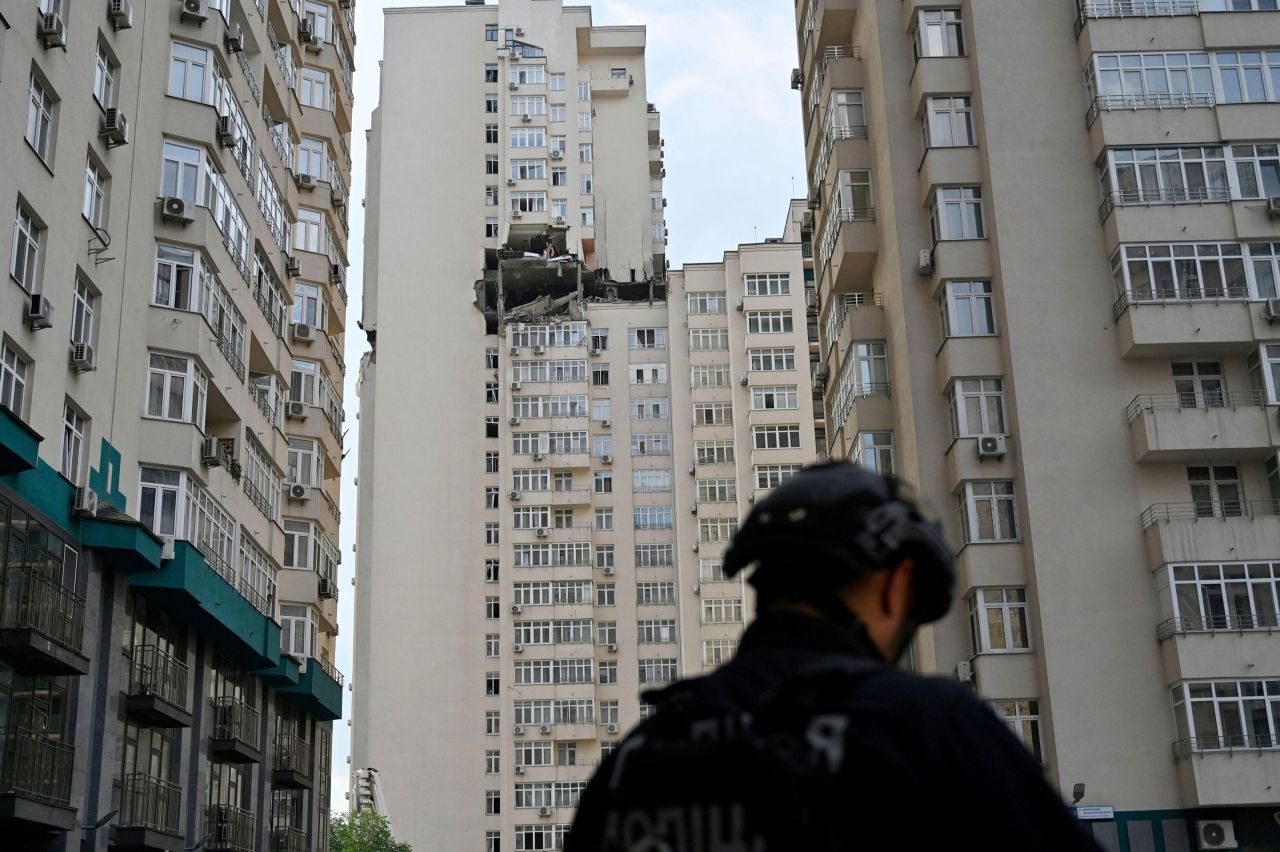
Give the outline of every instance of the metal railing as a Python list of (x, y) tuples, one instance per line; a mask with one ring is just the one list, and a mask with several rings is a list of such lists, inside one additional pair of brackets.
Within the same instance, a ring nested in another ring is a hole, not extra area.
[(1077, 36), (1081, 32), (1088, 18), (1129, 17), (1163, 17), (1183, 15), (1199, 15), (1199, 0), (1081, 0), (1076, 26)]
[(254, 299), (266, 319), (270, 327), (277, 337), (283, 336), (284, 311), (282, 305), (273, 303), (271, 298), (266, 289), (266, 285), (260, 283), (254, 287)]
[(262, 102), (262, 88), (247, 59), (244, 51), (240, 51), (235, 54), (240, 68), (248, 83), (251, 92), (254, 98), (255, 104), (260, 106)]
[(135, 772), (125, 776), (119, 826), (129, 828), (146, 828), (170, 834), (179, 834), (182, 789), (179, 785), (159, 779), (144, 773)]
[(289, 826), (278, 826), (271, 829), (269, 852), (307, 852), (307, 837), (305, 832), (301, 829)]
[(311, 744), (294, 734), (276, 733), (273, 743), (272, 768), (277, 771), (295, 771), (309, 777), (311, 775), (312, 749)]
[(269, 423), (276, 428), (280, 428), (282, 424), (281, 415), (283, 408), (283, 401), (279, 394), (269, 391), (254, 383), (250, 382), (248, 386), (249, 396), (257, 405)]
[(271, 598), (265, 596), (255, 588), (249, 577), (241, 576), (238, 581), (236, 588), (240, 595), (246, 599), (253, 607), (263, 614), (269, 617), (274, 617)]
[(276, 513), (275, 506), (248, 476), (242, 476), (242, 488), (254, 506), (269, 520), (275, 520)]
[(1216, 95), (1211, 93), (1158, 93), (1112, 94), (1096, 96), (1091, 104), (1086, 117), (1087, 122), (1090, 127), (1101, 112), (1119, 110), (1156, 109), (1176, 108), (1180, 109), (1212, 107), (1216, 106)]
[(66, 649), (79, 653), (83, 646), (85, 600), (31, 565), (9, 568), (5, 573), (4, 599), (0, 617), (0, 629), (31, 629)]
[(1254, 500), (1237, 500), (1193, 501), (1151, 504), (1140, 516), (1141, 524), (1144, 529), (1158, 522), (1214, 519), (1251, 518), (1280, 515), (1280, 500), (1256, 499)]
[(1099, 208), (1100, 219), (1104, 221), (1117, 206), (1141, 206), (1215, 203), (1231, 201), (1230, 187), (1181, 187), (1169, 188), (1112, 191), (1105, 196)]
[(341, 373), (345, 373), (346, 366), (340, 346), (337, 341), (332, 335), (328, 335), (327, 338), (332, 356)]
[(69, 744), (51, 739), (45, 734), (19, 726), (0, 728), (0, 791), (16, 793), (21, 796), (62, 805), (68, 804), (71, 796), (74, 748)]
[(1137, 395), (1126, 408), (1127, 421), (1131, 423), (1145, 411), (1179, 410), (1203, 410), (1246, 407), (1261, 407), (1267, 403), (1264, 391), (1249, 390), (1247, 391), (1219, 391)]
[(341, 522), (341, 513), (339, 508), (336, 503), (324, 489), (322, 486), (316, 489), (321, 496), (326, 506), (326, 508), (337, 524)]
[(862, 383), (854, 385), (853, 390), (853, 396), (855, 400), (862, 397), (883, 396), (887, 396), (891, 395), (891, 387), (889, 382), (876, 382), (874, 383)]
[(1243, 301), (1251, 298), (1247, 285), (1226, 285), (1224, 286), (1203, 286), (1192, 289), (1189, 285), (1179, 289), (1157, 288), (1149, 287), (1122, 292), (1113, 304), (1113, 318), (1118, 319), (1130, 305), (1162, 305), (1175, 304), (1184, 305), (1195, 302)]
[(1280, 748), (1280, 739), (1267, 734), (1237, 734), (1222, 736), (1194, 737), (1178, 740), (1172, 745), (1175, 758), (1186, 758), (1193, 754), (1214, 752), (1251, 751), (1270, 750)]
[(254, 842), (255, 816), (252, 812), (235, 806), (224, 804), (211, 804), (206, 811), (206, 831), (209, 836), (205, 848), (211, 852), (254, 852)]
[(344, 676), (330, 661), (316, 658), (312, 658), (312, 661), (318, 664), (325, 673), (339, 685), (343, 685), (345, 680)]
[(1167, 619), (1157, 626), (1157, 639), (1163, 641), (1175, 635), (1183, 635), (1191, 633), (1238, 632), (1266, 631), (1270, 632), (1280, 629), (1280, 618), (1275, 614), (1251, 615), (1222, 614), (1217, 616)]
[(259, 738), (259, 712), (242, 700), (231, 696), (219, 696), (211, 699), (210, 703), (213, 713), (212, 738), (222, 740), (236, 740), (252, 748), (258, 748)]
[(132, 650), (132, 660), (130, 671), (129, 693), (133, 695), (154, 695), (177, 707), (186, 707), (188, 667), (174, 656), (154, 645), (136, 645)]

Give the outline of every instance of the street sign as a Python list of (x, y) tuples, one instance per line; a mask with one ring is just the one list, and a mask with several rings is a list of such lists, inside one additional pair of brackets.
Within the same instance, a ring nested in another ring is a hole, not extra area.
[(1077, 818), (1081, 820), (1113, 820), (1115, 816), (1114, 808), (1110, 806), (1081, 806), (1076, 808)]

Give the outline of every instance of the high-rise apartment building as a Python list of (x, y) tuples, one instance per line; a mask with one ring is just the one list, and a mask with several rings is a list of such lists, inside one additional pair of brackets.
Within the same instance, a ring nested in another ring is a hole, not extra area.
[[(499, 4), (388, 11), (381, 95), (370, 140), (364, 329), (376, 346), (362, 365), (353, 769), (374, 768), (397, 836), (415, 845), (491, 849), (559, 849), (579, 794), (598, 762), (645, 711), (639, 692), (717, 663), (732, 653), (744, 619), (744, 587), (720, 572), (723, 549), (750, 501), (814, 456), (804, 275), (799, 241), (742, 246), (717, 262), (666, 275), (659, 113), (646, 100), (644, 28), (594, 26), (589, 9), (550, 0), (504, 0)], [(448, 86), (422, 86), (423, 78), (449, 79)]]
[(336, 633), (338, 478), (342, 455), (342, 389), (352, 44), (351, 3), (314, 0), (199, 0), (149, 5), (133, 0), (45, 0), (7, 7), (0, 17), (0, 108), (7, 116), (0, 195), (14, 219), (0, 291), (0, 846), (17, 850), (327, 850), (332, 722), (341, 716), (343, 680), (331, 662)]
[(809, 226), (821, 305), (821, 357), (813, 375), (825, 388), (826, 440), (833, 455), (896, 471), (918, 484), (960, 548), (957, 611), (919, 638), (916, 665), (964, 678), (1009, 721), (1067, 796), (1084, 783), (1084, 817), (1106, 849), (1280, 849), (1280, 828), (1272, 817), (1280, 768), (1280, 649), (1276, 636), (1280, 567), (1280, 476), (1276, 372), (1280, 343), (1276, 256), (1280, 238), (1280, 16), (1273, 1), (1065, 2), (798, 0), (799, 65), (792, 84), (801, 91), (811, 189)]

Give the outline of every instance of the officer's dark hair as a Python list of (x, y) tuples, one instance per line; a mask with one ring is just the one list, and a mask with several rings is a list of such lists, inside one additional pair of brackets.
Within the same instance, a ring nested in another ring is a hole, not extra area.
[(954, 584), (954, 558), (938, 524), (926, 518), (909, 488), (896, 477), (876, 474), (848, 462), (832, 461), (807, 467), (792, 476), (756, 505), (734, 537), (725, 556), (724, 572), (731, 577), (749, 566), (755, 566), (748, 580), (756, 588), (762, 609), (786, 602), (805, 602), (828, 612), (837, 590), (881, 570), (887, 570), (908, 559), (913, 563), (911, 620), (920, 625), (940, 619), (949, 608)]

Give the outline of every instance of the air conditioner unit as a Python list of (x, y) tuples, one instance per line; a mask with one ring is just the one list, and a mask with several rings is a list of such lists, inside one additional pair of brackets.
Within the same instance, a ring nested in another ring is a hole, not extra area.
[(543, 345), (536, 345), (534, 348), (534, 354), (539, 355), (545, 354), (547, 348)]
[(1280, 218), (1280, 196), (1272, 196), (1267, 199), (1266, 213), (1269, 219), (1275, 219)]
[(603, 574), (607, 576), (612, 576), (615, 572), (615, 566), (606, 566), (601, 569)]
[(307, 45), (311, 44), (315, 39), (310, 22), (306, 17), (299, 20), (297, 30), (297, 37), (300, 44)]
[(548, 534), (547, 528), (537, 528), (535, 531), (535, 536), (538, 538), (546, 538)]
[(603, 464), (611, 464), (613, 461), (613, 457), (608, 454), (601, 456), (601, 460)]
[(700, 596), (701, 592), (701, 583), (695, 583), (692, 587), (692, 591), (694, 595)]
[(52, 13), (39, 16), (36, 34), (43, 40), (44, 48), (66, 47), (66, 28), (62, 17), (57, 14)]
[(688, 472), (689, 475), (695, 475), (696, 469), (695, 465), (690, 465)]
[(756, 498), (754, 492), (749, 494), (746, 499), (748, 503), (754, 503)]
[(77, 487), (74, 493), (71, 510), (73, 515), (79, 517), (92, 517), (96, 516), (98, 501), (97, 494), (91, 488), (83, 487)]
[(544, 735), (552, 733), (552, 726), (544, 724), (540, 728), (540, 733)]
[(510, 611), (514, 614), (518, 614), (522, 612), (522, 608), (520, 604), (511, 604)]
[(315, 179), (311, 174), (304, 172), (300, 172), (295, 175), (295, 181), (300, 189), (309, 190), (314, 188)]
[(977, 440), (977, 451), (979, 459), (996, 459), (1004, 457), (1007, 452), (1007, 441), (1005, 435), (980, 435)]
[(510, 218), (515, 219), (522, 219), (522, 214), (520, 210), (516, 209), (512, 210)]
[(510, 186), (515, 186), (517, 181), (513, 178), (509, 178), (507, 181), (507, 185)]
[(519, 347), (514, 345), (510, 347), (510, 354), (514, 356), (519, 354)]
[(27, 321), (31, 330), (38, 330), (52, 327), (53, 304), (44, 295), (36, 293), (30, 296), (27, 315)]
[(1236, 849), (1237, 845), (1233, 821), (1227, 820), (1206, 820), (1195, 822), (1195, 833), (1198, 849), (1203, 850)]
[(332, 580), (328, 578), (320, 578), (318, 585), (318, 597), (323, 600), (334, 599), (338, 598), (338, 591), (336, 583)]
[(934, 270), (933, 249), (923, 249), (918, 252), (917, 269), (918, 273), (922, 275), (931, 275)]
[(609, 723), (606, 727), (606, 731), (609, 733), (616, 733), (620, 730), (618, 724), (614, 723)]
[[(515, 725), (512, 729), (512, 733), (516, 736), (520, 736), (524, 734), (524, 729), (522, 725)], [(518, 645), (514, 648), (519, 648), (520, 646)]]
[(521, 765), (516, 765), (513, 769), (513, 773), (517, 775), (522, 775), (525, 771), (525, 767)]
[(339, 284), (343, 283), (344, 275), (342, 264), (331, 264), (328, 277), (331, 284)]
[(514, 426), (519, 425), (521, 421), (519, 417), (512, 416), (509, 420), (510, 425)]
[(96, 370), (96, 353), (91, 345), (83, 343), (77, 343), (72, 346), (70, 361), (70, 366), (76, 373)]
[(533, 461), (542, 461), (545, 456), (541, 453), (533, 453)]
[(564, 153), (559, 150), (552, 150), (550, 153), (550, 158), (555, 160), (564, 159)]
[(550, 817), (552, 814), (552, 808), (544, 806), (538, 809), (538, 817)]
[[(523, 652), (523, 645), (519, 643), (515, 643), (512, 647), (513, 653), (519, 654)], [(521, 731), (516, 731), (517, 734)]]
[(127, 29), (132, 27), (132, 9), (129, 0), (109, 0), (108, 7), (108, 18), (111, 22), (115, 30)]
[(292, 323), (291, 327), (292, 341), (300, 343), (310, 343), (314, 341), (316, 330), (313, 326), (305, 323)]
[(610, 419), (606, 419), (599, 422), (602, 428), (610, 428), (612, 424)]
[(1269, 322), (1274, 322), (1280, 319), (1280, 298), (1271, 298), (1266, 300), (1264, 307), (1264, 317)]
[(519, 491), (513, 490), (509, 494), (509, 499), (513, 502), (518, 502), (521, 498), (521, 494)]
[(162, 199), (161, 208), (161, 217), (163, 222), (185, 226), (193, 220), (187, 211), (187, 203), (182, 197), (169, 196)]
[(286, 418), (304, 420), (308, 417), (308, 407), (304, 402), (298, 401), (289, 401), (286, 406)]
[(173, 560), (176, 555), (176, 536), (161, 535), (160, 537), (162, 544), (162, 549), (161, 560)]
[(289, 485), (289, 499), (300, 502), (310, 501), (312, 489), (310, 486), (299, 484)]
[(561, 225), (565, 224), (565, 217), (561, 216), (557, 216), (554, 221), (556, 225)]
[(695, 541), (692, 546), (692, 549), (694, 553), (699, 552), (700, 547), (699, 542)]
[(740, 384), (745, 387), (748, 383), (748, 374), (744, 372), (740, 378)]
[(331, 184), (330, 191), (330, 195), (331, 201), (336, 208), (344, 208), (346, 205), (346, 199), (342, 192), (341, 188), (336, 184)]
[(292, 256), (286, 256), (286, 272), (289, 277), (298, 277), (301, 273), (301, 266), (299, 258)]
[(698, 510), (698, 504), (695, 502), (690, 504), (690, 513), (696, 515)]
[(108, 147), (113, 147), (128, 143), (128, 127), (126, 117), (118, 108), (109, 108), (104, 111), (99, 123), (99, 137), (105, 139)]
[(206, 0), (182, 0), (181, 18), (184, 22), (197, 24), (196, 25), (201, 27), (208, 17), (208, 9)]
[(611, 653), (617, 653), (618, 649), (618, 645), (615, 643), (610, 643), (607, 647), (607, 651)]
[(227, 116), (220, 116), (217, 120), (216, 135), (219, 145), (224, 148), (235, 148), (239, 143), (239, 137), (237, 128), (231, 118)]
[(740, 312), (744, 311), (744, 302), (741, 298), (736, 303), (736, 310)]
[(241, 25), (237, 23), (228, 29), (224, 37), (224, 45), (228, 53), (239, 53), (244, 51), (243, 31)]
[(525, 35), (525, 31), (521, 28), (517, 27), (514, 33), (515, 37), (520, 38)]
[(531, 123), (531, 118), (529, 114), (523, 114), (521, 120), (525, 123)]
[(973, 683), (975, 678), (974, 670), (971, 662), (967, 661), (961, 661), (956, 664), (955, 675), (957, 680), (963, 683)]
[(518, 83), (513, 81), (508, 84), (509, 90), (514, 90), (518, 89)]
[(200, 439), (200, 450), (201, 462), (206, 466), (220, 466), (221, 462), (221, 456), (219, 442), (219, 438), (212, 437), (204, 437)]

